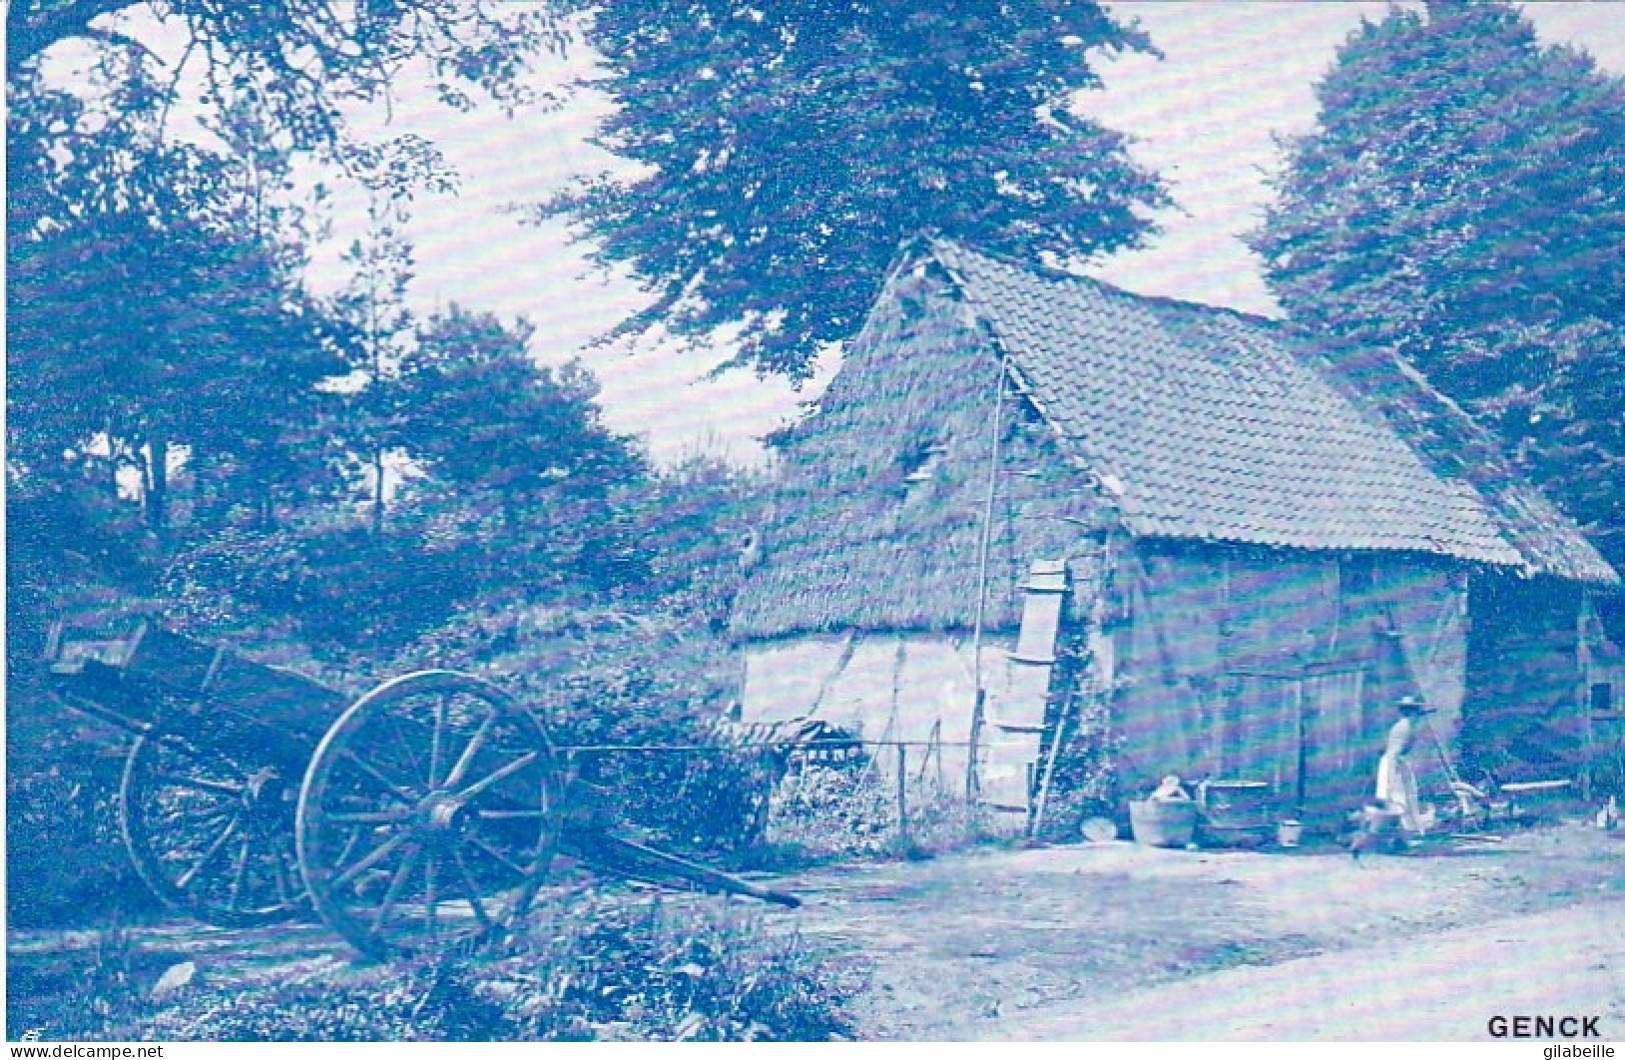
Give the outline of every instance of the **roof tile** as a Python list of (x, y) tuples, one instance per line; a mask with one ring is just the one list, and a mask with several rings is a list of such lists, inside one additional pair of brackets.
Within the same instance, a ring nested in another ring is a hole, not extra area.
[(1084, 278), (1034, 272), (945, 241), (936, 241), (933, 253), (952, 274), (1058, 429), (1100, 473), (1115, 475), (1124, 485), (1119, 505), (1129, 529), (1142, 535), (1204, 538), (1309, 549), (1402, 549), (1443, 554), (1469, 561), (1539, 570), (1541, 558), (1519, 551), (1516, 534), (1469, 482), (1438, 476), (1382, 416), (1356, 406), (1278, 325), (1198, 305), (1139, 297)]

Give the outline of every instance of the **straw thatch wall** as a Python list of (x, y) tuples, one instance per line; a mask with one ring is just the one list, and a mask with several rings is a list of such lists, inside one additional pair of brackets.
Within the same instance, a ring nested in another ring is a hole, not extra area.
[[(782, 467), (771, 518), (761, 534), (763, 560), (735, 601), (730, 629), (737, 639), (761, 640), (803, 633), (885, 630), (969, 631), (975, 623), (978, 580), (978, 555), (993, 439), (993, 413), (998, 384), (999, 356), (969, 315), (950, 281), (933, 265), (894, 275), (815, 414), (782, 439)], [(1002, 417), (1000, 462), (987, 576), (986, 629), (1008, 629), (1020, 618), (1019, 582), (1033, 558), (1065, 559), (1084, 547), (1099, 516), (1098, 494), (1058, 447), (1050, 430), (1017, 394), (1008, 392)]]

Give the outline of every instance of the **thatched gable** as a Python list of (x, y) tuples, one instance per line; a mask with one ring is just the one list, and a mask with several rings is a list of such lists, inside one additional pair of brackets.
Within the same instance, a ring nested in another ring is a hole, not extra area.
[(1015, 386), (1006, 410), (988, 571), (987, 629), (1008, 628), (1017, 619), (1017, 588), (1028, 562), (1084, 555), (1099, 545), (1090, 532), (1111, 524), (1137, 537), (1346, 552), (1404, 552), (1590, 583), (1617, 584), (1618, 578), (1571, 524), (1510, 470), (1481, 431), (1415, 374), (1394, 363), (1366, 393), (1372, 373), (1308, 345), (1280, 324), (1210, 307), (1133, 295), (1095, 281), (1027, 267), (934, 240), (902, 258), (815, 414), (786, 434), (775, 516), (762, 535), (764, 559), (734, 604), (733, 633), (747, 639), (846, 629), (968, 630), (976, 617), (979, 550), (1000, 358), (1008, 357)]
[[(949, 277), (930, 261), (895, 272), (815, 413), (785, 441), (773, 517), (763, 531), (764, 561), (735, 600), (731, 626), (735, 637), (762, 638), (798, 632), (861, 629), (969, 630), (975, 622), (979, 545), (985, 507), (998, 362)], [(1077, 547), (1095, 516), (1094, 493), (1058, 446), (1053, 435), (1013, 393), (1007, 395), (988, 573), (987, 628), (1007, 628), (1019, 618), (1016, 587), (1030, 555), (1064, 558)]]

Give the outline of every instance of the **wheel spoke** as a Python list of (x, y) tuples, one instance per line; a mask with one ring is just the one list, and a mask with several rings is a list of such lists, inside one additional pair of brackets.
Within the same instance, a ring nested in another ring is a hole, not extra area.
[(415, 866), (422, 849), (421, 845), (414, 845), (407, 850), (395, 872), (374, 916), (373, 930), (375, 934), (382, 930), (388, 914), (394, 907), (400, 896), (401, 891)]
[[(395, 724), (396, 718), (379, 718), (379, 724), (387, 730), (394, 744), (403, 753), (403, 761), (410, 763), (414, 768), (420, 768), (422, 759), (417, 749), (413, 747), (402, 733), (399, 726)], [(433, 790), (431, 784), (429, 790)]]
[(395, 823), (408, 819), (412, 811), (405, 807), (397, 809), (345, 812), (337, 812), (328, 815), (328, 820), (336, 823), (351, 824), (384, 824)]
[(233, 815), (225, 829), (219, 834), (199, 860), (178, 879), (175, 884), (177, 890), (184, 891), (204, 868), (215, 859), (235, 834), (239, 826), (240, 816)]
[(471, 800), (489, 788), (536, 762), (540, 757), (539, 752), (531, 751), (497, 770), (458, 793), (458, 797), (464, 800)]
[(545, 808), (518, 810), (476, 810), (476, 817), (481, 820), (512, 820), (545, 819), (552, 815), (552, 811)]
[(350, 866), (332, 881), (335, 887), (345, 887), (364, 872), (385, 858), (408, 839), (410, 833), (404, 831), (391, 837), (370, 853)]
[(252, 843), (252, 834), (245, 834), (237, 858), (231, 886), (228, 898), (227, 910), (233, 912), (239, 911), (242, 891), (247, 874)]
[(476, 917), (486, 931), (490, 931), (495, 925), (488, 914), (478, 893), (478, 887), (462, 856), (462, 851), (459, 849), (454, 852), (454, 864), (463, 883), (464, 892)]
[(519, 877), (528, 878), (530, 873), (493, 846), (482, 837), (470, 834), (465, 837), (472, 845)]
[(359, 842), (363, 831), (359, 826), (351, 830), (333, 863), (335, 869), (343, 867)]
[(435, 696), (435, 716), (431, 742), (428, 784), (430, 792), (436, 790), (442, 758), (444, 733), (447, 710), (446, 698), (444, 694)]
[(287, 905), (293, 902), (289, 884), (288, 867), (284, 852), (280, 847), (274, 851), (271, 863), (274, 886), (280, 903)]
[(172, 733), (158, 739), (155, 746), (174, 753), (193, 761), (213, 766), (225, 761), (235, 766), (236, 763), (230, 763), (222, 753), (205, 750), (195, 746), (188, 740)]
[(166, 784), (213, 793), (240, 796), (244, 790), (243, 786), (197, 777), (186, 777), (164, 774), (155, 774), (152, 778), (153, 784)]
[(470, 739), (467, 745), (445, 780), (443, 788), (450, 789), (455, 787), (460, 783), (488, 736), (497, 719), (496, 711), (492, 710), (482, 721)]
[(437, 899), (435, 881), (435, 870), (436, 860), (432, 850), (425, 859), (425, 896), (427, 912), (430, 951), (437, 949), (438, 922), (437, 917)]
[(352, 752), (346, 751), (345, 758), (359, 768), (383, 788), (385, 792), (408, 806), (415, 805), (416, 799), (383, 774), (375, 767)]

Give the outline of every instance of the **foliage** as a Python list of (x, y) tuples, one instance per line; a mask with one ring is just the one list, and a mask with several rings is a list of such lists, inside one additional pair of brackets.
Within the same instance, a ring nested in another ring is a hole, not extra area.
[(515, 12), (492, 0), (420, 0), (336, 7), (321, 0), (286, 0), (273, 4), (221, 4), (205, 0), (166, 0), (152, 5), (126, 0), (20, 0), (8, 6), (6, 24), (8, 95), (15, 95), (54, 46), (73, 39), (105, 49), (145, 68), (163, 64), (130, 30), (122, 16), (146, 11), (184, 34), (186, 45), (171, 74), (170, 95), (188, 71), (203, 78), (208, 99), (243, 93), (259, 99), (268, 120), (301, 148), (331, 148), (345, 138), (339, 104), (348, 99), (388, 99), (393, 79), (409, 63), (421, 63), (431, 71), (442, 99), (463, 108), (473, 105), (473, 89), (510, 103), (525, 96), (520, 78), (528, 58), (542, 47), (562, 47), (563, 35), (549, 8), (538, 5)]
[[(409, 452), (444, 489), (466, 499), (462, 507), (475, 525), (486, 523), (484, 537), (498, 532), (507, 551), (491, 558), (501, 561), (505, 577), (527, 573), (531, 537), (579, 537), (581, 531), (609, 527), (608, 495), (614, 485), (635, 481), (644, 471), (643, 459), (630, 440), (609, 430), (602, 424), (594, 376), (574, 361), (556, 370), (537, 366), (528, 352), (533, 329), (523, 318), (510, 328), (489, 314), (471, 312), (454, 304), (428, 321), (402, 366)], [(591, 567), (591, 556), (578, 557)]]
[[(544, 606), (485, 597), (399, 660), (398, 669), (427, 662), (486, 672), (545, 719), (555, 744), (648, 749), (577, 753), (582, 780), (603, 790), (617, 819), (670, 846), (718, 852), (743, 848), (759, 837), (772, 777), (771, 765), (758, 750), (731, 746), (717, 725), (739, 685), (738, 659), (731, 650), (693, 617), (671, 612), (635, 612), (580, 604)], [(692, 753), (672, 753), (671, 748), (700, 748)]]
[(1114, 817), (1120, 812), (1121, 801), (1117, 787), (1116, 756), (1122, 741), (1113, 729), (1109, 698), (1092, 681), (1090, 654), (1082, 643), (1071, 643), (1057, 651), (1056, 686), (1060, 693), (1049, 703), (1047, 725), (1060, 730), (1062, 743), (1056, 754), (1054, 772), (1045, 804), (1040, 838), (1074, 838), (1084, 820), (1095, 816)]
[[(907, 830), (900, 826), (895, 773), (888, 775), (867, 757), (841, 762), (792, 764), (774, 789), (766, 823), (767, 856), (776, 862), (801, 863), (853, 858), (924, 857), (963, 847), (984, 832), (977, 810), (966, 804), (961, 787), (912, 771), (906, 779)], [(890, 748), (874, 747), (871, 752), (890, 756)]]
[(790, 847), (801, 858), (879, 857), (896, 849), (897, 815), (894, 794), (881, 775), (858, 764), (810, 765), (791, 771), (774, 790), (766, 835), (771, 844)]
[(1563, 47), (1541, 47), (1527, 18), (1507, 3), (1437, 0), (1421, 11), (1397, 8), (1353, 33), (1316, 89), (1321, 109), (1317, 129), (1288, 143), (1288, 166), (1262, 230), (1253, 237), (1274, 290), (1296, 320), (1358, 344), (1393, 349), (1497, 432), (1507, 452), (1577, 520), (1616, 563), (1625, 560), (1625, 498), (1617, 468), (1625, 457), (1625, 354), (1625, 159), (1617, 149), (1625, 132), (1625, 81), (1600, 73), (1591, 57)]
[(420, 529), (404, 529), (381, 537), (359, 527), (320, 527), (298, 523), (277, 529), (227, 528), (180, 552), (170, 562), (162, 588), (168, 623), (191, 630), (204, 639), (217, 639), (230, 629), (277, 627), (279, 619), (292, 622), (290, 634), (328, 656), (348, 650), (383, 652), (404, 645), (441, 623), (478, 589), (475, 573), (453, 542), (438, 541)]
[(329, 959), (303, 961), (244, 982), (215, 982), (205, 961), (197, 984), (172, 999), (154, 1000), (145, 995), (164, 965), (135, 959), (123, 933), (110, 933), (70, 983), (53, 983), (25, 972), (21, 978), (37, 992), (26, 1005), (8, 1003), (9, 1024), (37, 1028), (46, 1038), (128, 1038), (194, 1041), (828, 1040), (849, 1030), (835, 1001), (844, 970), (811, 952), (797, 937), (776, 932), (756, 913), (719, 900), (651, 902), (617, 892), (589, 894), (552, 893), (521, 936), (502, 951), (436, 964), (423, 960), (360, 967)]
[(1091, 61), (1096, 52), (1151, 51), (1143, 33), (1119, 25), (1092, 0), (1010, 5), (983, 0), (955, 5), (773, 2), (742, 6), (710, 0), (652, 0), (596, 6), (586, 37), (607, 63), (608, 74), (594, 83), (616, 104), (598, 135), (602, 146), (636, 165), (636, 176), (594, 179), (542, 206), (541, 213), (571, 219), (601, 264), (627, 267), (655, 298), (623, 328), (636, 334), (660, 327), (699, 344), (725, 326), (739, 328), (738, 363), (805, 380), (822, 346), (850, 338), (862, 320), (901, 241), (925, 229), (1028, 259), (1050, 254), (1067, 261), (1135, 244), (1150, 228), (1145, 211), (1166, 201), (1160, 182), (1130, 161), (1121, 137), (1070, 110), (1072, 95), (1100, 85)]
[(96, 755), (90, 747), (64, 747), (62, 741), (22, 740), (12, 737), (6, 788), (7, 919), (18, 927), (84, 925), (122, 906), (131, 911), (150, 909), (154, 903), (134, 874), (117, 828), (116, 796), (122, 760)]
[(239, 460), (260, 491), (297, 476), (284, 440), (315, 413), (315, 382), (342, 366), (324, 341), (309, 302), (256, 243), (226, 220), (199, 213), (211, 204), (186, 201), (210, 190), (177, 188), (192, 166), (185, 158), (155, 160), (143, 179), (170, 182), (176, 193), (164, 214), (128, 211), (97, 213), (13, 247), (8, 302), (9, 431), (14, 457), (41, 479), (57, 475), (62, 463), (85, 460), (95, 438), (102, 438), (112, 465), (134, 464), (143, 474), (149, 522), (155, 531), (165, 531), (169, 446), (184, 445)]
[(663, 609), (703, 619), (714, 633), (725, 627), (732, 600), (749, 568), (759, 557), (759, 543), (767, 491), (760, 475), (710, 457), (694, 455), (669, 468), (662, 468), (618, 491), (614, 499), (620, 537), (641, 543), (637, 581), (645, 599), (658, 602)]
[(519, 1018), (522, 1037), (542, 1040), (574, 1038), (715, 1041), (746, 1040), (815, 1041), (841, 1036), (848, 1030), (836, 1007), (839, 970), (813, 956), (798, 938), (774, 933), (768, 920), (720, 898), (698, 903), (676, 900), (634, 906), (613, 896), (594, 896), (560, 909), (550, 909), (532, 927), (516, 956), (495, 970), (494, 979), (507, 969), (514, 977), (515, 993), (533, 992), (511, 1008)]

